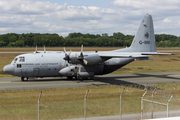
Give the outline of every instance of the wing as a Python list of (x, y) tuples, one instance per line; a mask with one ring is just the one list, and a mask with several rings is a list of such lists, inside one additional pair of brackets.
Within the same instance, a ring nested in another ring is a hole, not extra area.
[(111, 58), (132, 58), (140, 60), (152, 60), (148, 58), (152, 56), (149, 55), (173, 55), (173, 53), (165, 53), (151, 52), (105, 52), (103, 53), (99, 53), (99, 56), (102, 58), (110, 59)]
[(152, 52), (143, 52), (140, 54), (145, 55), (175, 55), (172, 53), (164, 53)]
[(149, 55), (133, 54), (132, 52), (132, 54), (130, 53), (122, 54), (124, 53), (118, 54), (120, 53), (100, 53), (99, 56), (105, 58), (142, 58), (149, 57)]

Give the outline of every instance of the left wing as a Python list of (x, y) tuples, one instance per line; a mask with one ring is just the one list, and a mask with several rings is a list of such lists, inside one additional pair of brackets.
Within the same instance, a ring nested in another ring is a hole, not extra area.
[(113, 58), (135, 58), (133, 59), (140, 58), (147, 58), (151, 56), (147, 55), (143, 55), (140, 53), (125, 52), (121, 53), (117, 52), (119, 53), (115, 52), (107, 52), (105, 53), (99, 53), (99, 55), (100, 57), (108, 59)]
[(134, 54), (125, 53), (127, 54), (112, 53), (100, 53), (99, 56), (105, 58), (141, 58), (150, 57), (148, 55)]
[(173, 55), (173, 53), (165, 53), (151, 52), (117, 52), (119, 53), (115, 52), (106, 52), (104, 53), (99, 53), (99, 56), (102, 58), (110, 59), (111, 58), (132, 58), (140, 60), (152, 60), (148, 58), (151, 56), (149, 55)]
[(172, 53), (164, 53), (152, 52), (143, 52), (140, 54), (145, 55), (175, 55)]

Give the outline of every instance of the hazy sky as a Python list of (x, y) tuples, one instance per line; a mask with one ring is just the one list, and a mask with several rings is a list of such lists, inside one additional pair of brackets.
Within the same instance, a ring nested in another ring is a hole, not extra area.
[(153, 16), (155, 30), (155, 34), (170, 34), (180, 36), (180, 0), (118, 0), (0, 0), (0, 34), (13, 33), (56, 33), (62, 36), (66, 36), (70, 33), (77, 32), (95, 34), (109, 33), (107, 35), (111, 35), (115, 32), (121, 32), (125, 34), (135, 35), (140, 23), (142, 19), (145, 14), (149, 14)]

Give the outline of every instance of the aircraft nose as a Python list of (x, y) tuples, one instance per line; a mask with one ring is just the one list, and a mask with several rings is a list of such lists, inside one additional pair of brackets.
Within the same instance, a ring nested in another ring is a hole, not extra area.
[(14, 66), (10, 64), (5, 66), (4, 66), (3, 70), (5, 73), (13, 75), (14, 73)]

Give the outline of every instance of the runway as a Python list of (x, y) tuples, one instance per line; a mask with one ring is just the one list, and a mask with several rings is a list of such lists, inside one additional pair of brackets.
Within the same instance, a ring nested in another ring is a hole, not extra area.
[(131, 73), (125, 74), (109, 74), (101, 76), (96, 76), (94, 80), (83, 80), (83, 81), (72, 79), (74, 80), (67, 80), (66, 77), (42, 78), (33, 79), (25, 82), (22, 82), (19, 77), (4, 78), (0, 78), (0, 91), (5, 90), (18, 90), (37, 89), (57, 88), (65, 88), (82, 87), (93, 86), (112, 85), (132, 84), (136, 84), (147, 85), (161, 83), (170, 83), (175, 82), (180, 83), (180, 72), (163, 72), (161, 73), (135, 73), (129, 74)]

